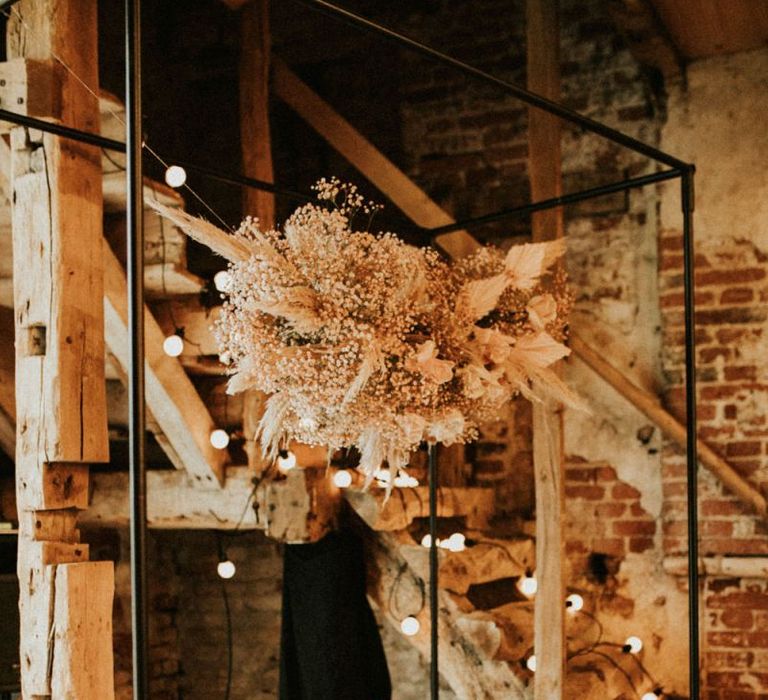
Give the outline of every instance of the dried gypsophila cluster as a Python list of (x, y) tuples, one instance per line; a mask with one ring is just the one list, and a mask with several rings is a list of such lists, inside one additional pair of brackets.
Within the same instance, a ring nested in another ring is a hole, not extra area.
[(498, 417), (505, 404), (518, 393), (537, 401), (547, 394), (572, 404), (576, 399), (549, 366), (569, 353), (562, 341), (571, 300), (559, 261), (564, 249), (562, 241), (515, 246), (507, 253), (488, 247), (451, 265), (442, 260), (434, 250), (409, 246), (391, 233), (376, 234), (352, 230), (354, 216), (375, 214), (376, 206), (364, 201), (355, 188), (334, 179), (316, 184), (320, 204), (303, 205), (286, 222), (282, 231), (261, 231), (256, 220), (246, 219), (235, 236), (250, 250), (250, 258), (229, 266), (228, 297), (215, 329), (223, 357), (231, 365), (230, 393), (254, 389), (270, 394), (258, 433), (265, 455), (273, 458), (290, 440), (336, 449), (355, 446), (361, 454), (361, 468), (370, 476), (386, 461), (394, 473), (407, 464), (409, 453), (423, 441), (451, 444), (475, 439), (480, 425)]

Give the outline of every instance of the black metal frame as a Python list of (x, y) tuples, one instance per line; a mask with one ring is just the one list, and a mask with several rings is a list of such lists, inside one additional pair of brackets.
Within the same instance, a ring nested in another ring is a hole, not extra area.
[[(683, 246), (687, 455), (689, 628), (689, 677), (691, 698), (699, 698), (699, 616), (697, 473), (697, 446), (693, 225), (694, 195), (694, 166), (612, 128), (492, 75), (325, 0), (295, 0), (304, 5), (349, 23), (497, 87), (525, 103), (607, 139), (671, 168), (643, 176), (508, 209), (445, 226), (423, 230), (433, 236), (562, 206), (671, 179), (680, 178), (683, 221)], [(126, 0), (126, 89), (127, 143), (0, 109), (0, 119), (74, 140), (127, 154), (128, 211), (128, 309), (131, 350), (129, 399), (131, 515), (131, 578), (133, 589), (133, 696), (139, 700), (148, 699), (148, 636), (146, 546), (146, 487), (144, 449), (145, 419), (144, 396), (142, 159), (140, 52), (140, 0)], [(429, 465), (431, 550), (430, 571), (431, 646), (433, 661), (430, 674), (433, 699), (438, 697), (437, 630), (437, 603), (436, 458), (434, 448), (430, 453)], [(306, 201), (312, 197), (241, 175), (203, 167), (179, 161), (172, 161), (203, 176)]]

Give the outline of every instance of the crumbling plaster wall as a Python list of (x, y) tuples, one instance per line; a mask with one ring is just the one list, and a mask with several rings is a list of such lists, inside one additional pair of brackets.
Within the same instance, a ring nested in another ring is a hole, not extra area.
[[(768, 158), (768, 49), (697, 61), (688, 68), (688, 86), (677, 85), (670, 91), (669, 117), (662, 131), (662, 147), (697, 165), (695, 222), (697, 305), (698, 412), (701, 436), (729, 460), (733, 467), (757, 486), (767, 482), (768, 346), (766, 302), (768, 296), (768, 172), (764, 166)], [(768, 640), (765, 634), (768, 605), (767, 580), (709, 576), (704, 585), (704, 673), (707, 698), (753, 700), (768, 693)], [(765, 523), (747, 511), (704, 470), (700, 471), (701, 554), (748, 557), (768, 554), (768, 530)], [(677, 189), (672, 184), (663, 188), (661, 203), (662, 256), (661, 260), (665, 339), (663, 360), (671, 404), (680, 410), (682, 375), (680, 249), (681, 219)], [(664, 461), (664, 548), (669, 555), (685, 553), (684, 537), (683, 459), (679, 451), (667, 446)]]

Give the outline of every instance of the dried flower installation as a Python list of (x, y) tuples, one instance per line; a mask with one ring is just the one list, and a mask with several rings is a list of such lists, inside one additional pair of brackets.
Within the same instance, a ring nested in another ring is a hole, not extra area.
[(359, 217), (372, 218), (378, 207), (364, 201), (355, 188), (333, 179), (316, 184), (319, 203), (302, 206), (286, 221), (282, 231), (261, 231), (256, 220), (245, 219), (234, 240), (248, 255), (230, 265), (225, 305), (215, 328), (223, 361), (231, 367), (230, 393), (254, 388), (270, 395), (257, 435), (267, 456), (273, 457), (291, 440), (330, 448), (356, 447), (361, 456), (361, 468), (370, 478), (386, 461), (395, 474), (422, 441), (450, 444), (476, 439), (479, 425), (498, 418), (506, 403), (519, 393), (535, 402), (549, 396), (572, 405), (579, 402), (549, 366), (570, 353), (563, 343), (571, 300), (560, 261), (565, 246), (562, 241), (514, 246), (506, 253), (489, 246), (450, 265), (435, 250), (408, 245), (393, 234), (354, 230), (353, 223)]

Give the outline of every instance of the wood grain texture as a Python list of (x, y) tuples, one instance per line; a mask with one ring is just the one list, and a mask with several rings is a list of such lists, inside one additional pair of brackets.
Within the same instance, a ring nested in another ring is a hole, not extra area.
[[(261, 526), (257, 524), (253, 509), (247, 506), (253, 487), (251, 480), (253, 473), (245, 466), (228, 467), (226, 483), (223, 488), (215, 491), (205, 491), (195, 488), (186, 472), (169, 470), (151, 470), (147, 475), (148, 510), (147, 521), (149, 527), (159, 529), (234, 529), (239, 524), (239, 530), (251, 530)], [(92, 474), (92, 490), (90, 506), (80, 517), (81, 522), (102, 526), (127, 526), (129, 517), (128, 488), (128, 475), (124, 472), (100, 472)]]
[(114, 570), (112, 561), (100, 561), (56, 565), (54, 582), (55, 596), (53, 619), (54, 629), (51, 674), (51, 698), (70, 698), (74, 700), (103, 700), (114, 696), (112, 620), (112, 608), (114, 593)]
[[(547, 402), (533, 405), (533, 450), (536, 514), (536, 552), (538, 589), (535, 600), (534, 617), (534, 652), (536, 656), (536, 672), (534, 676), (534, 695), (537, 700), (559, 700), (563, 694), (566, 652), (565, 629), (564, 517), (563, 432), (561, 407)], [(526, 0), (527, 89), (558, 102), (560, 94), (558, 0)], [(560, 124), (557, 118), (538, 109), (529, 108), (528, 136), (530, 189), (533, 202), (562, 195)], [(545, 241), (562, 237), (564, 232), (562, 207), (536, 213), (532, 217), (533, 241)]]
[[(149, 310), (145, 308), (146, 378), (146, 398), (148, 407), (174, 451), (195, 483), (204, 488), (219, 488), (223, 482), (225, 465), (228, 460), (228, 452), (212, 447), (209, 440), (210, 433), (216, 426), (192, 383), (178, 360), (165, 354), (162, 347), (165, 336)], [(114, 254), (105, 245), (104, 249), (105, 281), (104, 300), (106, 337), (110, 352), (125, 371), (129, 363), (127, 335), (127, 292), (125, 272)]]

